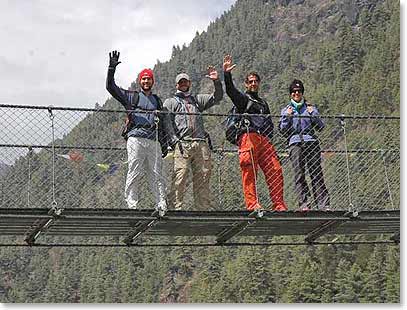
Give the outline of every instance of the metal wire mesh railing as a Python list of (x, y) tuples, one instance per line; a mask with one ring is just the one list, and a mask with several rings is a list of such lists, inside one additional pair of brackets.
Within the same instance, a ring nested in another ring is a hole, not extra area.
[[(121, 136), (126, 111), (43, 107), (26, 107), (0, 104), (0, 208), (22, 207), (50, 208), (56, 204), (61, 208), (127, 208), (124, 192), (127, 169), (127, 157), (126, 142)], [(399, 117), (333, 116), (321, 116), (326, 127), (317, 134), (321, 151), (314, 153), (307, 168), (306, 181), (310, 192), (308, 202), (311, 208), (318, 207), (318, 197), (312, 196), (319, 191), (312, 186), (312, 177), (315, 170), (314, 164), (320, 157), (324, 180), (330, 199), (329, 208), (333, 210), (368, 210), (399, 209), (400, 195), (400, 121)], [(210, 210), (243, 210), (245, 206), (239, 157), (238, 148), (226, 141), (223, 123), (225, 114), (203, 113), (206, 130), (211, 136), (213, 148), (209, 155), (211, 172), (209, 181), (210, 193)], [(284, 200), (290, 210), (297, 210), (300, 205), (294, 180), (296, 175), (286, 138), (278, 131), (279, 115), (271, 116), (274, 124), (274, 135), (273, 142), (281, 165), (284, 182)], [(275, 173), (265, 177), (261, 169), (257, 170), (255, 186), (259, 202), (265, 209), (271, 209), (273, 204), (267, 181), (275, 191)], [(144, 209), (154, 209), (156, 202), (147, 170), (141, 175), (138, 190), (140, 199), (138, 207)], [(198, 178), (194, 183), (190, 170), (185, 185), (182, 210), (196, 210), (194, 194), (206, 181)], [(174, 175), (174, 151), (170, 151), (163, 161), (162, 175), (165, 179), (167, 200), (171, 191), (171, 186)], [(259, 153), (258, 157), (249, 160), (268, 166), (272, 161), (268, 152)], [(314, 179), (314, 187), (321, 186)]]

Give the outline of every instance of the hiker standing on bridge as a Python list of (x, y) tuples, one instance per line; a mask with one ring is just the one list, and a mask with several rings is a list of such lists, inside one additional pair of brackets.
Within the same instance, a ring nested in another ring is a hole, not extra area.
[(121, 63), (119, 60), (120, 52), (114, 51), (109, 54), (109, 66), (107, 76), (106, 87), (108, 91), (114, 98), (120, 102), (127, 111), (127, 117), (126, 128), (122, 134), (127, 141), (128, 169), (125, 190), (125, 196), (129, 208), (136, 209), (139, 202), (140, 179), (144, 173), (144, 169), (149, 178), (149, 182), (156, 200), (156, 209), (163, 214), (167, 210), (165, 180), (162, 174), (162, 155), (166, 156), (167, 145), (165, 141), (166, 135), (164, 126), (169, 123), (165, 119), (165, 114), (158, 115), (156, 111), (162, 109), (162, 103), (159, 97), (151, 92), (154, 82), (154, 75), (152, 69), (143, 69), (139, 74), (137, 80), (140, 87), (140, 91), (132, 90), (126, 90), (117, 86), (114, 79), (114, 76), (117, 65)]
[(216, 70), (213, 66), (208, 66), (206, 77), (212, 80), (214, 85), (215, 91), (211, 94), (198, 94), (195, 96), (190, 93), (192, 83), (189, 75), (185, 73), (181, 73), (177, 75), (175, 80), (176, 86), (176, 92), (173, 97), (165, 100), (164, 105), (164, 109), (174, 113), (169, 115), (178, 142), (174, 147), (174, 170), (169, 201), (170, 206), (176, 210), (181, 210), (186, 189), (186, 183), (188, 175), (188, 171), (191, 170), (192, 174), (193, 191), (195, 208), (199, 210), (210, 210), (212, 205), (212, 197), (210, 191), (210, 181), (212, 166), (211, 160), (210, 139), (209, 134), (205, 131), (203, 119), (200, 113), (219, 103), (223, 97), (223, 89)]
[(267, 102), (258, 95), (261, 80), (258, 72), (250, 72), (246, 75), (245, 82), (246, 93), (243, 93), (236, 89), (233, 83), (231, 71), (235, 68), (230, 55), (225, 55), (224, 60), (223, 67), (226, 92), (236, 107), (238, 113), (246, 113), (250, 115), (245, 117), (245, 121), (237, 136), (237, 144), (239, 148), (239, 158), (242, 175), (242, 181), (245, 200), (247, 210), (251, 211), (263, 209), (259, 202), (257, 188), (257, 172), (260, 167), (264, 174), (273, 204), (272, 210), (276, 211), (286, 211), (287, 208), (283, 198), (283, 180), (282, 169), (275, 149), (271, 141), (273, 130), (273, 123), (269, 116), (270, 112)]
[(289, 155), (294, 172), (294, 176), (295, 190), (297, 194), (300, 210), (305, 211), (311, 210), (310, 193), (305, 176), (305, 170), (307, 169), (311, 179), (313, 197), (317, 203), (318, 209), (325, 210), (329, 210), (330, 198), (325, 183), (321, 163), (321, 150), (319, 142), (315, 132), (320, 131), (325, 127), (324, 123), (320, 117), (318, 109), (304, 98), (304, 86), (301, 80), (294, 79), (289, 87), (290, 99), (289, 103), (281, 112), (281, 117), (279, 125), (280, 131), (288, 139)]

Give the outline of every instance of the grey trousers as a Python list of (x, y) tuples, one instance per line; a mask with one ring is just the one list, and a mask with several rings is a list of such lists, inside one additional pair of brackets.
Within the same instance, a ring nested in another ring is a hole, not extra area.
[(313, 142), (306, 142), (294, 144), (289, 147), (289, 154), (294, 172), (294, 176), (295, 190), (298, 198), (298, 202), (300, 207), (310, 206), (309, 196), (310, 198), (310, 191), (305, 178), (305, 173), (307, 169), (311, 179), (312, 192), (314, 199), (317, 203), (319, 209), (323, 209), (329, 207), (330, 203), (330, 199), (328, 191), (325, 184), (324, 179), (321, 162), (321, 149), (318, 141)]
[(128, 169), (125, 190), (125, 195), (128, 207), (134, 209), (138, 207), (139, 197), (140, 179), (143, 174), (147, 175), (149, 181), (149, 185), (154, 195), (156, 204), (160, 206), (166, 205), (165, 198), (166, 198), (165, 179), (162, 174), (162, 155), (161, 148), (159, 143), (150, 139), (134, 137), (129, 137), (127, 141)]

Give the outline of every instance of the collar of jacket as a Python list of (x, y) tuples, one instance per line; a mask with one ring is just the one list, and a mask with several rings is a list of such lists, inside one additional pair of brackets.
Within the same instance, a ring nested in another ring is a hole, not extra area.
[(294, 104), (294, 101), (292, 100), (290, 100), (289, 105), (290, 106), (294, 108), (297, 112), (297, 113), (301, 113), (303, 110), (305, 106), (306, 108), (306, 103), (305, 99), (302, 99), (302, 101), (300, 103)]
[(184, 99), (185, 98), (187, 98), (191, 96), (191, 94), (192, 93), (188, 92), (177, 91), (175, 94), (175, 96), (177, 96)]
[(255, 99), (260, 100), (260, 97), (258, 96), (258, 92), (254, 92), (246, 91), (246, 95), (247, 94), (251, 96)]

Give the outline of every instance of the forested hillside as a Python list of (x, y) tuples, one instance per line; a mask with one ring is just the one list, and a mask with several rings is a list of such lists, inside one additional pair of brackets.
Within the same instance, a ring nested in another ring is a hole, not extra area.
[[(397, 245), (366, 245), (243, 247), (224, 247), (98, 248), (0, 248), (0, 302), (104, 302), (108, 303), (153, 302), (212, 302), (343, 303), (356, 302), (371, 303), (400, 303), (400, 251)], [(261, 93), (269, 102), (272, 114), (278, 115), (288, 98), (288, 83), (295, 78), (303, 80), (306, 88), (305, 96), (327, 115), (400, 115), (400, 3), (393, 0), (238, 0), (232, 8), (210, 24), (206, 31), (197, 34), (188, 46), (174, 46), (170, 61), (157, 63), (154, 69), (156, 77), (155, 89), (164, 99), (174, 93), (176, 73), (187, 71), (193, 79), (193, 92), (205, 93), (212, 92), (212, 83), (204, 78), (207, 65), (213, 64), (221, 71), (223, 56), (230, 53), (238, 67), (232, 72), (236, 85), (243, 88), (243, 77), (248, 70), (257, 70), (262, 78)], [(125, 170), (124, 166), (111, 178), (99, 177), (98, 184), (82, 177), (84, 168), (80, 162), (67, 176), (58, 180), (66, 191), (59, 196), (70, 207), (123, 208), (121, 195)], [(103, 122), (94, 122), (100, 114), (92, 112), (61, 140), (66, 145), (84, 145), (91, 140), (93, 145), (114, 145), (120, 137), (121, 117), (103, 114)], [(41, 167), (32, 175), (33, 189), (36, 181), (42, 179), (50, 182), (49, 152), (42, 151), (33, 155), (32, 164)], [(0, 168), (0, 175), (17, 176), (25, 169), (26, 158), (20, 158), (14, 165)], [(232, 105), (225, 96), (220, 105), (212, 108), (212, 112), (227, 112)], [(38, 188), (32, 196), (43, 197), (44, 205), (48, 205), (49, 189)], [(25, 207), (25, 202), (11, 204), (7, 197), (2, 197), (2, 207)], [(116, 109), (120, 107), (115, 100), (109, 99), (101, 108)], [(103, 155), (96, 154), (88, 160), (93, 164), (103, 162)], [(394, 124), (392, 141), (399, 141), (399, 127)], [(354, 134), (362, 138), (370, 133), (359, 130), (356, 123)], [(272, 241), (289, 242), (293, 237), (279, 237)], [(18, 183), (12, 192), (19, 195)], [(67, 163), (59, 165), (58, 169), (66, 169)]]
[(399, 114), (400, 35), (399, 21), (399, 3), (395, 1), (334, 1), (328, 0), (288, 1), (237, 1), (232, 9), (210, 24), (206, 32), (196, 35), (188, 47), (174, 46), (171, 61), (156, 64), (158, 90), (162, 95), (167, 96), (174, 90), (174, 77), (176, 73), (184, 70), (192, 75), (195, 87), (203, 91), (209, 84), (203, 78), (205, 69), (208, 64), (213, 64), (221, 70), (223, 56), (227, 53), (231, 54), (238, 66), (234, 71), (235, 84), (243, 86), (243, 77), (250, 70), (257, 70), (262, 77), (262, 90), (271, 105), (272, 113), (279, 114), (282, 103), (286, 101), (288, 84), (294, 77), (305, 81), (307, 99), (319, 104), (326, 114), (336, 113), (355, 114)]

